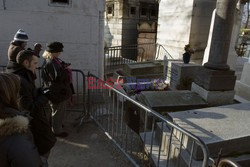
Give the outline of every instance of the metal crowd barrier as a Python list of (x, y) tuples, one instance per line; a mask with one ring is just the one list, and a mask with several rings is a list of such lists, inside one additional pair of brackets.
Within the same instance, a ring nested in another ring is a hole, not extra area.
[(79, 112), (81, 113), (79, 117), (76, 119), (80, 121), (75, 125), (78, 127), (77, 131), (79, 131), (81, 126), (84, 121), (88, 120), (89, 116), (87, 111), (86, 96), (86, 77), (84, 73), (80, 70), (76, 69), (72, 69), (72, 81), (75, 93), (72, 97), (72, 106), (70, 106), (68, 107), (68, 111), (73, 112)]
[(241, 165), (240, 165), (236, 162), (232, 161), (234, 160), (227, 159), (224, 159), (220, 160), (220, 161), (218, 165), (218, 167), (241, 167)]
[(0, 72), (5, 72), (6, 68), (6, 66), (0, 65)]
[[(204, 142), (194, 135), (170, 121), (163, 116), (138, 102), (134, 99), (121, 92), (121, 88), (120, 85), (112, 85), (112, 83), (108, 84), (94, 75), (89, 73), (87, 79), (88, 105), (87, 106), (89, 113), (94, 120), (103, 130), (106, 134), (128, 158), (135, 166), (170, 166), (183, 167), (186, 162), (186, 166), (198, 166), (207, 167), (208, 165), (209, 156), (208, 149)], [(193, 157), (198, 152), (202, 155), (198, 160)], [(184, 163), (183, 159), (187, 159)]]
[[(85, 74), (80, 70), (76, 69), (72, 69), (72, 81), (73, 87), (75, 92), (72, 97), (69, 101), (69, 106), (67, 109), (68, 111), (73, 112), (79, 112), (80, 114), (78, 118), (76, 119), (80, 121), (75, 125), (79, 127), (80, 127), (82, 124), (85, 118), (88, 118), (88, 114), (86, 108), (86, 87)], [(35, 82), (36, 82), (37, 89), (38, 88), (43, 86), (43, 82), (41, 76), (41, 67), (38, 67), (36, 72), (37, 78)], [(0, 68), (0, 72), (5, 72), (6, 70), (6, 66), (1, 65)], [(77, 129), (80, 130), (79, 128)]]

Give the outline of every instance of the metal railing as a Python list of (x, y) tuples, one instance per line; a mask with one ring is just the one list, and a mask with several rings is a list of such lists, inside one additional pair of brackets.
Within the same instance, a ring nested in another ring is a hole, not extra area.
[(224, 159), (220, 160), (220, 161), (218, 165), (218, 167), (241, 167), (238, 163), (233, 161), (234, 160), (227, 159)]
[(122, 46), (116, 46), (105, 48), (105, 52), (104, 59), (105, 74), (112, 72), (117, 69), (122, 68), (124, 64), (132, 63), (137, 62), (141, 62), (153, 60), (157, 60), (159, 57), (163, 58), (164, 56), (168, 59), (173, 59), (171, 55), (169, 53), (162, 45), (155, 43), (147, 43), (143, 44), (128, 45)]
[(108, 71), (117, 69), (122, 67), (122, 65), (130, 63), (137, 62), (137, 55), (139, 54), (138, 58), (139, 57), (143, 57), (144, 51), (144, 49), (136, 46), (116, 46), (114, 47), (110, 47), (105, 50), (105, 57), (104, 61), (105, 73), (108, 73)]
[[(207, 167), (208, 165), (209, 156), (208, 149), (204, 142), (194, 135), (170, 121), (163, 116), (138, 102), (134, 99), (121, 92), (121, 88), (120, 85), (109, 85), (97, 77), (89, 73), (87, 78), (88, 102), (88, 112), (94, 120), (104, 131), (107, 135), (128, 158), (136, 166), (146, 166), (150, 165), (161, 166), (172, 166), (182, 167), (184, 163), (187, 166), (198, 166)], [(199, 153), (199, 158), (196, 157)]]
[(162, 58), (166, 56), (167, 59), (173, 59), (173, 58), (163, 45), (157, 43), (156, 45), (157, 47), (156, 46), (157, 50), (156, 48), (156, 54), (155, 59), (157, 60), (160, 56)]
[[(69, 102), (69, 106), (67, 109), (68, 111), (73, 112), (79, 112), (80, 114), (78, 118), (76, 119), (80, 121), (76, 124), (79, 128), (82, 124), (84, 120), (84, 119), (88, 117), (88, 115), (86, 107), (86, 79), (85, 81), (86, 77), (85, 74), (80, 70), (76, 69), (72, 69), (72, 85), (75, 91)], [(36, 87), (38, 88), (43, 86), (43, 81), (41, 77), (41, 67), (38, 67), (36, 72), (37, 78), (35, 82), (36, 83)], [(0, 68), (0, 72), (5, 72), (6, 70), (6, 66), (1, 65)]]
[(5, 72), (6, 68), (6, 66), (2, 65), (0, 65), (0, 72)]

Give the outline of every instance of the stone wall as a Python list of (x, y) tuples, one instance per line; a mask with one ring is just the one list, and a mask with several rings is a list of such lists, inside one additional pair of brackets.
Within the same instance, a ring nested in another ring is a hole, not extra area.
[[(150, 12), (151, 7), (147, 5), (153, 4), (151, 5), (153, 6), (158, 3), (154, 0), (106, 0), (105, 24), (105, 40), (106, 46), (113, 46), (128, 45), (137, 44), (137, 38), (138, 34), (137, 29), (137, 24), (142, 20), (153, 21), (157, 20), (157, 16), (153, 17), (151, 17)], [(141, 9), (142, 4), (146, 4), (147, 10), (147, 16), (141, 16)], [(113, 6), (113, 12), (109, 12), (108, 9), (109, 8), (111, 9)]]
[(184, 51), (184, 46), (189, 43), (190, 43), (193, 48), (197, 51), (192, 57), (192, 59), (198, 59), (202, 60), (204, 50), (205, 50), (210, 24), (212, 12), (215, 7), (216, 0), (181, 0), (177, 1), (173, 0), (166, 0), (160, 2), (159, 7), (158, 32), (157, 30), (157, 42), (163, 45), (175, 59), (182, 59), (182, 55)]
[(168, 51), (172, 56), (173, 58), (177, 59), (182, 57), (183, 49), (185, 45), (189, 42), (190, 33), (191, 29), (191, 23), (193, 7), (193, 0), (178, 0), (180, 1), (172, 0), (163, 0), (165, 1), (160, 1), (159, 8), (158, 22), (157, 39), (157, 43), (162, 44)]
[(201, 64), (206, 46), (207, 46), (207, 43), (210, 25), (211, 21), (212, 13), (216, 6), (216, 0), (194, 0), (193, 11), (193, 13), (191, 25), (190, 40), (189, 42), (194, 49), (196, 50), (195, 54), (192, 55), (192, 60), (196, 62), (197, 63)]
[(69, 4), (65, 5), (52, 4), (51, 1), (29, 0), (14, 0), (10, 1), (5, 1), (5, 4), (1, 2), (0, 7), (1, 36), (0, 41), (0, 65), (5, 65), (7, 62), (7, 51), (9, 44), (17, 30), (21, 28), (28, 34), (29, 38), (28, 47), (34, 47), (32, 46), (36, 41), (42, 44), (44, 49), (47, 42), (54, 41), (59, 41), (63, 42), (65, 47), (61, 58), (66, 61), (71, 62), (74, 68), (79, 68), (85, 72), (90, 71), (102, 77), (103, 69), (103, 45), (104, 31), (103, 33), (104, 25), (104, 0), (69, 0)]

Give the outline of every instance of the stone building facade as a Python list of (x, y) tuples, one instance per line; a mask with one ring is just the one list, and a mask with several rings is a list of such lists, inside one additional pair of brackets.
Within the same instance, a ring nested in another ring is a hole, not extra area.
[(137, 44), (138, 31), (137, 30), (137, 25), (146, 22), (152, 24), (157, 21), (158, 13), (158, 1), (154, 0), (106, 0), (105, 26), (105, 45), (109, 47), (110, 46), (117, 46), (126, 45)]
[(184, 46), (189, 43), (196, 51), (191, 59), (197, 63), (201, 63), (207, 43), (212, 13), (216, 5), (216, 0), (166, 0), (162, 1), (152, 0), (106, 0), (105, 29), (105, 42), (106, 46), (118, 46), (138, 43), (137, 38), (140, 37), (136, 26), (145, 22), (151, 25), (156, 22), (156, 26), (157, 34), (154, 36), (157, 38), (156, 42), (163, 45), (166, 48), (173, 58), (177, 59), (181, 59), (184, 51)]
[[(104, 27), (104, 20), (105, 0), (34, 0), (13, 0), (9, 1), (3, 0), (0, 3), (0, 65), (7, 65), (7, 51), (10, 41), (13, 40), (14, 35), (18, 29), (23, 29), (28, 34), (29, 38), (28, 47), (32, 48), (34, 43), (38, 42), (42, 44), (44, 49), (47, 42), (56, 41), (64, 42), (63, 43), (65, 47), (61, 58), (72, 64), (73, 68), (77, 68), (83, 70), (84, 72), (89, 71), (101, 77), (103, 74), (103, 65)], [(41, 57), (39, 61), (42, 61)]]

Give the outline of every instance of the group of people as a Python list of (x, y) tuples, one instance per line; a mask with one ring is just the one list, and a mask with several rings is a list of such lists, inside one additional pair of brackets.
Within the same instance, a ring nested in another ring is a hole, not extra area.
[(47, 160), (49, 156), (50, 151), (56, 142), (56, 137), (67, 137), (68, 133), (63, 130), (63, 122), (67, 100), (72, 96), (73, 90), (71, 79), (71, 71), (69, 67), (70, 64), (64, 62), (59, 58), (64, 48), (63, 44), (59, 42), (52, 42), (46, 45), (46, 49), (43, 54), (44, 62), (41, 69), (43, 84), (42, 88), (37, 88), (35, 84), (36, 76), (36, 70), (38, 65), (39, 54), (43, 45), (37, 43), (34, 45), (34, 49), (26, 48), (28, 39), (28, 35), (20, 28), (15, 35), (13, 40), (10, 44), (8, 51), (8, 57), (7, 72), (0, 73), (0, 167), (44, 167), (48, 166)]

